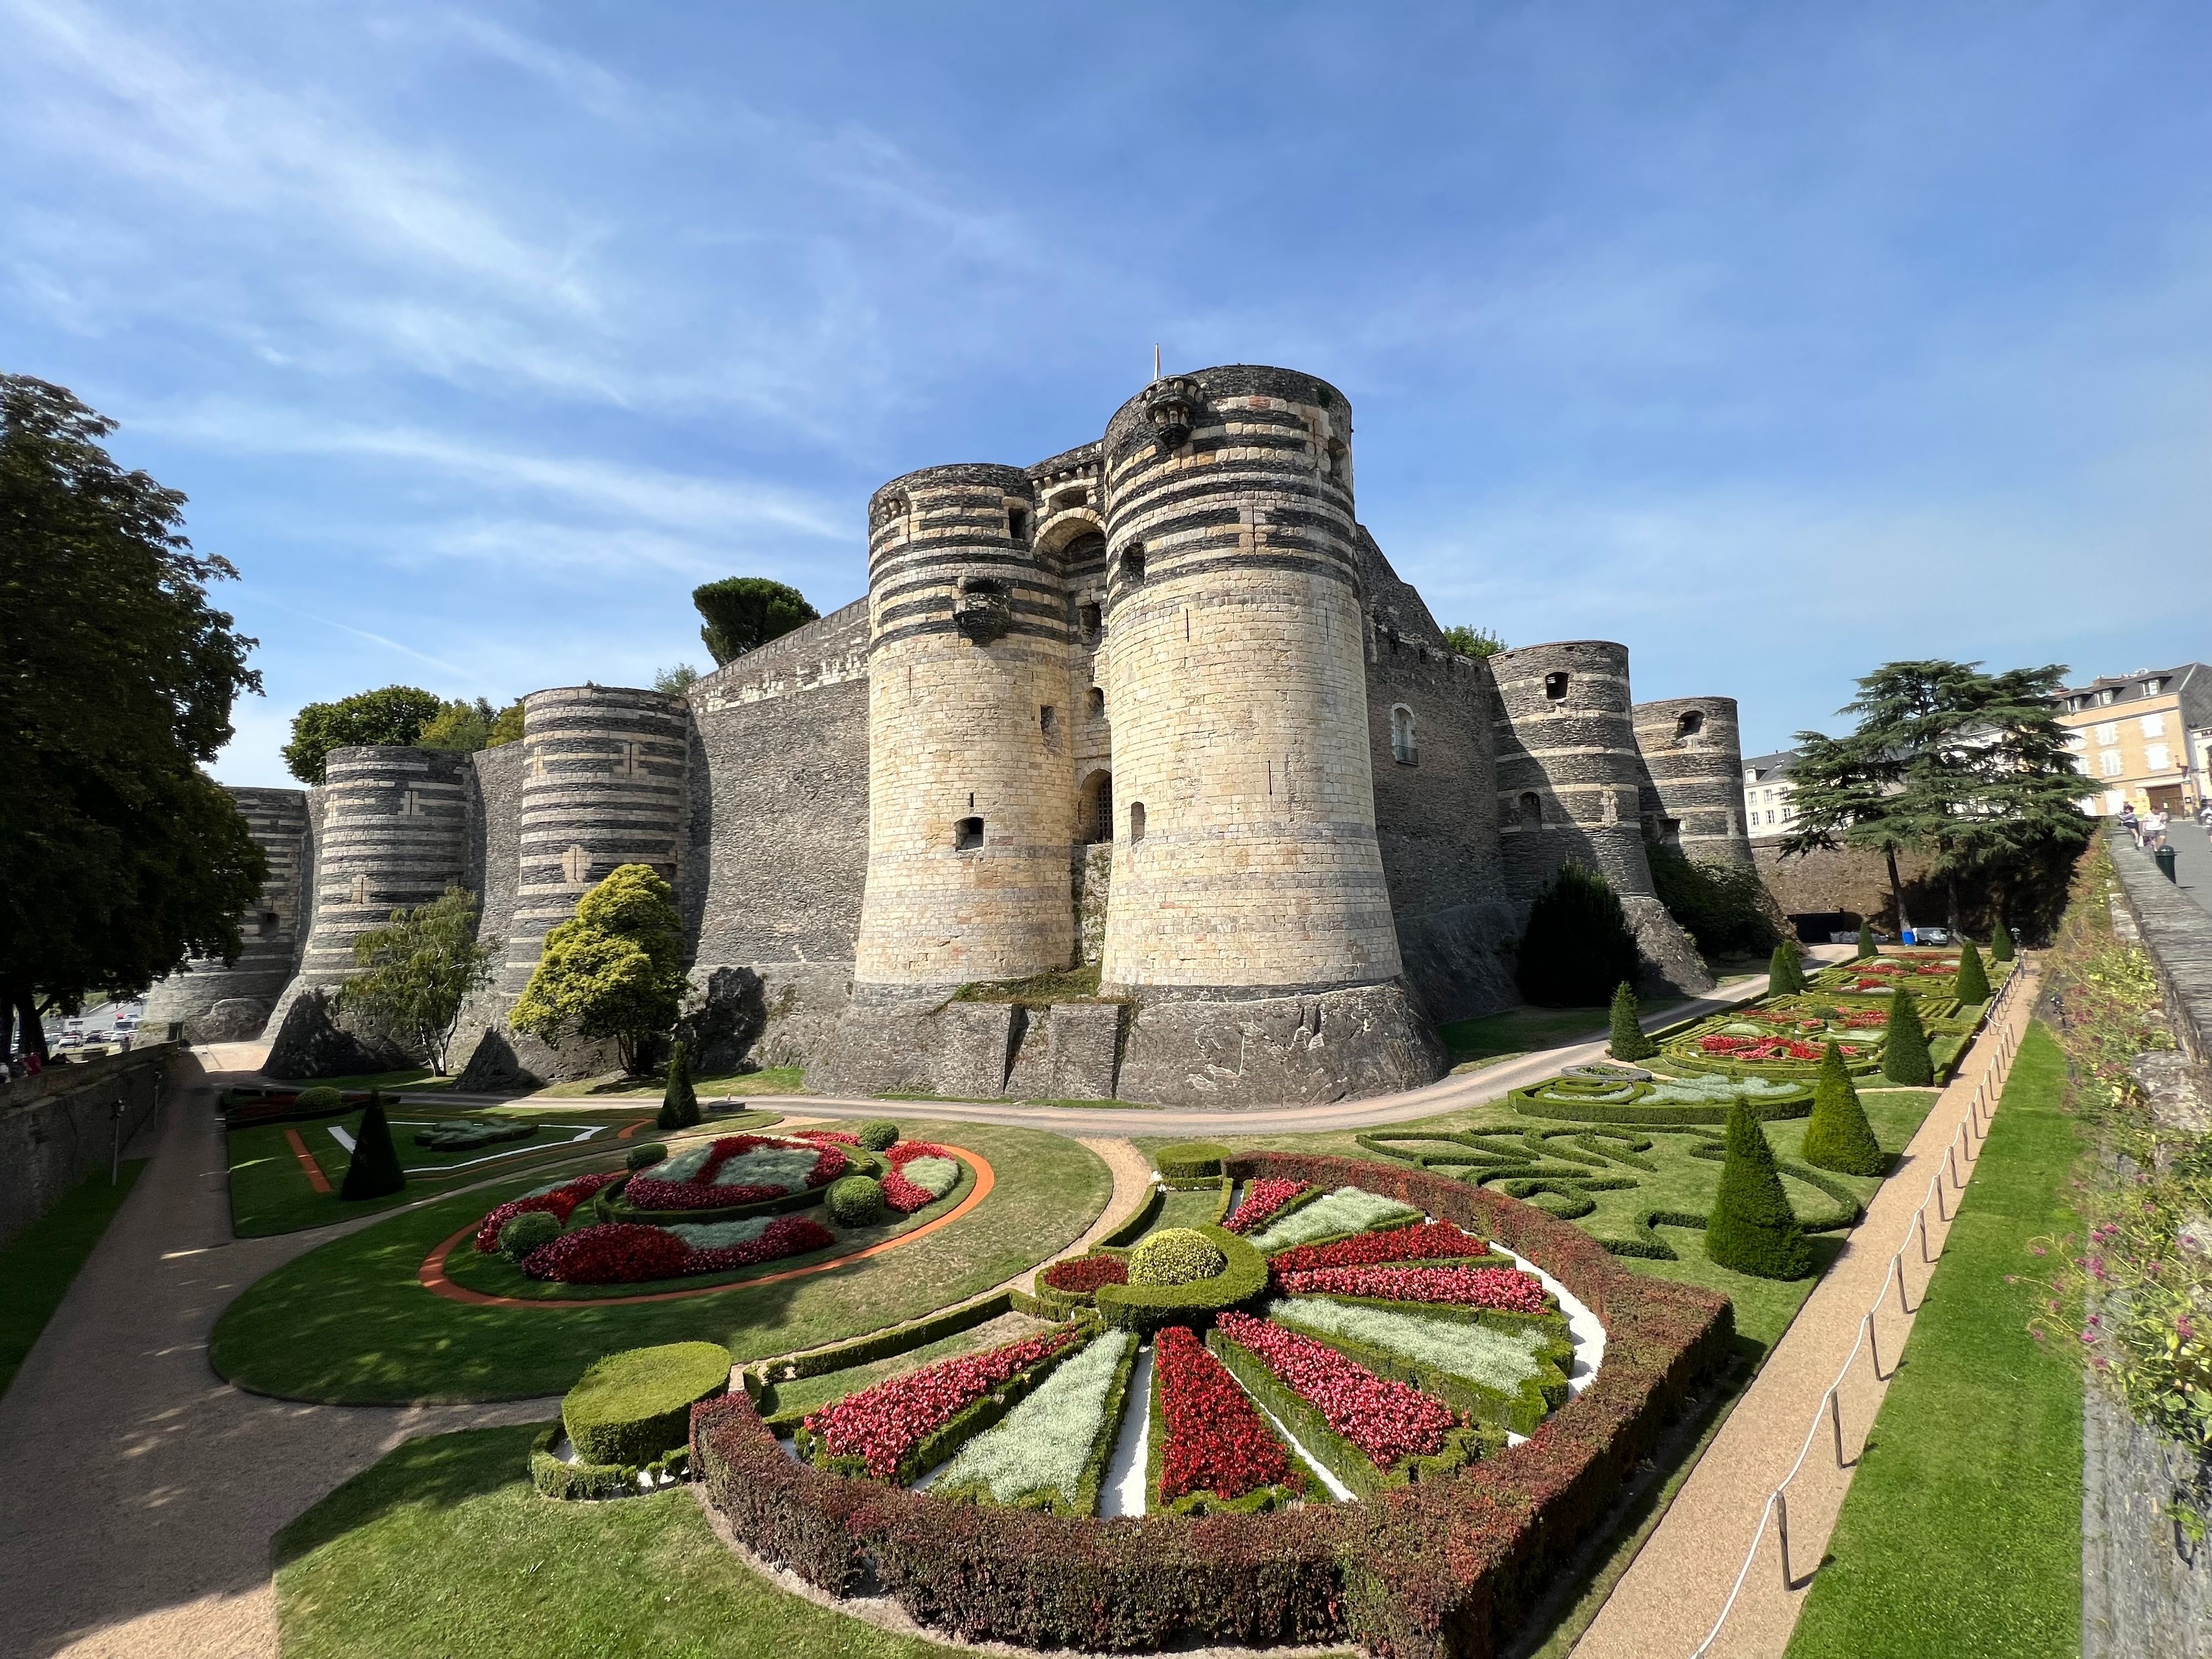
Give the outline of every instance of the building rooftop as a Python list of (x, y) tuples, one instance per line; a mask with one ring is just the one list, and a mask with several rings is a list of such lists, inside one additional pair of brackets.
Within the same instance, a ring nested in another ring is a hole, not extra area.
[(1746, 781), (1753, 784), (1771, 782), (1787, 776), (1800, 751), (1790, 750), (1762, 756), (1743, 757), (1743, 769), (1752, 775)]
[(2140, 670), (2125, 675), (2103, 677), (2081, 685), (2062, 688), (2057, 695), (2066, 713), (2077, 713), (2087, 708), (2107, 707), (2179, 692), (2185, 684), (2202, 675), (2212, 680), (2212, 666), (2191, 661), (2173, 667)]

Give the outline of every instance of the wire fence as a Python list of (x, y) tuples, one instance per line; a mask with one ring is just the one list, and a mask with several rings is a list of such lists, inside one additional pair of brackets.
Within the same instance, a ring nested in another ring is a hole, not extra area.
[(1704, 1659), (1719, 1637), (1751, 1574), (1771, 1518), (1777, 1528), (1783, 1589), (1790, 1593), (1800, 1586), (1790, 1566), (1787, 1490), (1804, 1465), (1826, 1420), (1832, 1432), (1837, 1469), (1847, 1468), (1840, 1390), (1863, 1351), (1877, 1380), (1886, 1382), (1897, 1370), (1882, 1370), (1876, 1316), (1894, 1279), (1899, 1313), (1910, 1317), (1926, 1299), (1925, 1286), (1919, 1304), (1909, 1300), (1904, 1255), (1917, 1235), (1922, 1263), (1933, 1264), (1941, 1249), (1930, 1244), (1926, 1212), (1932, 1202), (1939, 1220), (1948, 1223), (1954, 1213), (1944, 1200), (1947, 1179), (1953, 1194), (1962, 1194), (2018, 1050), (2018, 1042), (2007, 1023), (2016, 989), (2027, 981), (2024, 961), (2011, 974), (1987, 1011), (1984, 1027), (1994, 1034), (1992, 1055), (1923, 1199), (1911, 1215), (1875, 1294), (1863, 1317), (1852, 1347), (1817, 1407), (1796, 1459), (1769, 1495), (1729, 1595), (1713, 1625), (1688, 1659)]

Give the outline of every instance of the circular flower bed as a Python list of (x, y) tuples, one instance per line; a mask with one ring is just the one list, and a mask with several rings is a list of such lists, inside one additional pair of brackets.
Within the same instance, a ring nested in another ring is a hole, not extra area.
[(742, 1134), (718, 1139), (680, 1152), (632, 1178), (623, 1194), (629, 1208), (642, 1212), (726, 1210), (825, 1186), (845, 1173), (851, 1162), (842, 1147), (813, 1139)]

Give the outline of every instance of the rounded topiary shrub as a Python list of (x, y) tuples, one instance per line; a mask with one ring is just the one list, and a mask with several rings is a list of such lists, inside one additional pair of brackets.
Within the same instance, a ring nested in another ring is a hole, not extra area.
[(1172, 1286), (1191, 1284), (1218, 1276), (1226, 1265), (1225, 1254), (1204, 1235), (1191, 1229), (1171, 1227), (1149, 1236), (1134, 1247), (1127, 1259), (1127, 1283), (1141, 1286)]
[(647, 1143), (629, 1149), (625, 1158), (625, 1167), (630, 1170), (635, 1171), (661, 1162), (667, 1157), (667, 1148), (664, 1143)]
[(890, 1121), (878, 1120), (864, 1122), (857, 1132), (861, 1146), (866, 1150), (881, 1152), (896, 1144), (900, 1138), (898, 1125)]
[(865, 1227), (880, 1222), (887, 1209), (882, 1183), (871, 1176), (847, 1176), (832, 1183), (826, 1191), (824, 1203), (831, 1219), (848, 1227)]
[(514, 1216), (503, 1225), (497, 1237), (499, 1251), (518, 1264), (535, 1250), (560, 1235), (562, 1226), (554, 1215), (544, 1211), (530, 1211)]
[(1171, 1144), (1158, 1149), (1152, 1155), (1154, 1165), (1163, 1177), (1169, 1181), (1218, 1177), (1224, 1161), (1231, 1155), (1227, 1147), (1211, 1142), (1194, 1141)]
[(335, 1087), (318, 1085), (300, 1091), (295, 1098), (294, 1109), (308, 1112), (334, 1112), (342, 1109), (344, 1103), (342, 1092)]
[(642, 1466), (688, 1443), (690, 1408), (696, 1402), (726, 1395), (729, 1383), (732, 1356), (720, 1344), (695, 1341), (635, 1349), (609, 1356), (593, 1364), (562, 1401), (563, 1426), (581, 1460), (593, 1463)]

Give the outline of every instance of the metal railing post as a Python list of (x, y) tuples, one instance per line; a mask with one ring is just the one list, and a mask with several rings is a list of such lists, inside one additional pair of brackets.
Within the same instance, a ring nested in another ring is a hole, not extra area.
[(1925, 1208), (1924, 1204), (1917, 1212), (1917, 1220), (1923, 1263), (1933, 1263), (1925, 1217)]
[(1870, 1362), (1878, 1380), (1885, 1380), (1880, 1362), (1878, 1346), (1878, 1324), (1872, 1309), (1863, 1317), (1867, 1336)]
[(1898, 1298), (1901, 1314), (1909, 1316), (1914, 1311), (1908, 1301), (1902, 1262), (1902, 1249), (1893, 1257), (1893, 1266), (1895, 1270), (1899, 1293)]

